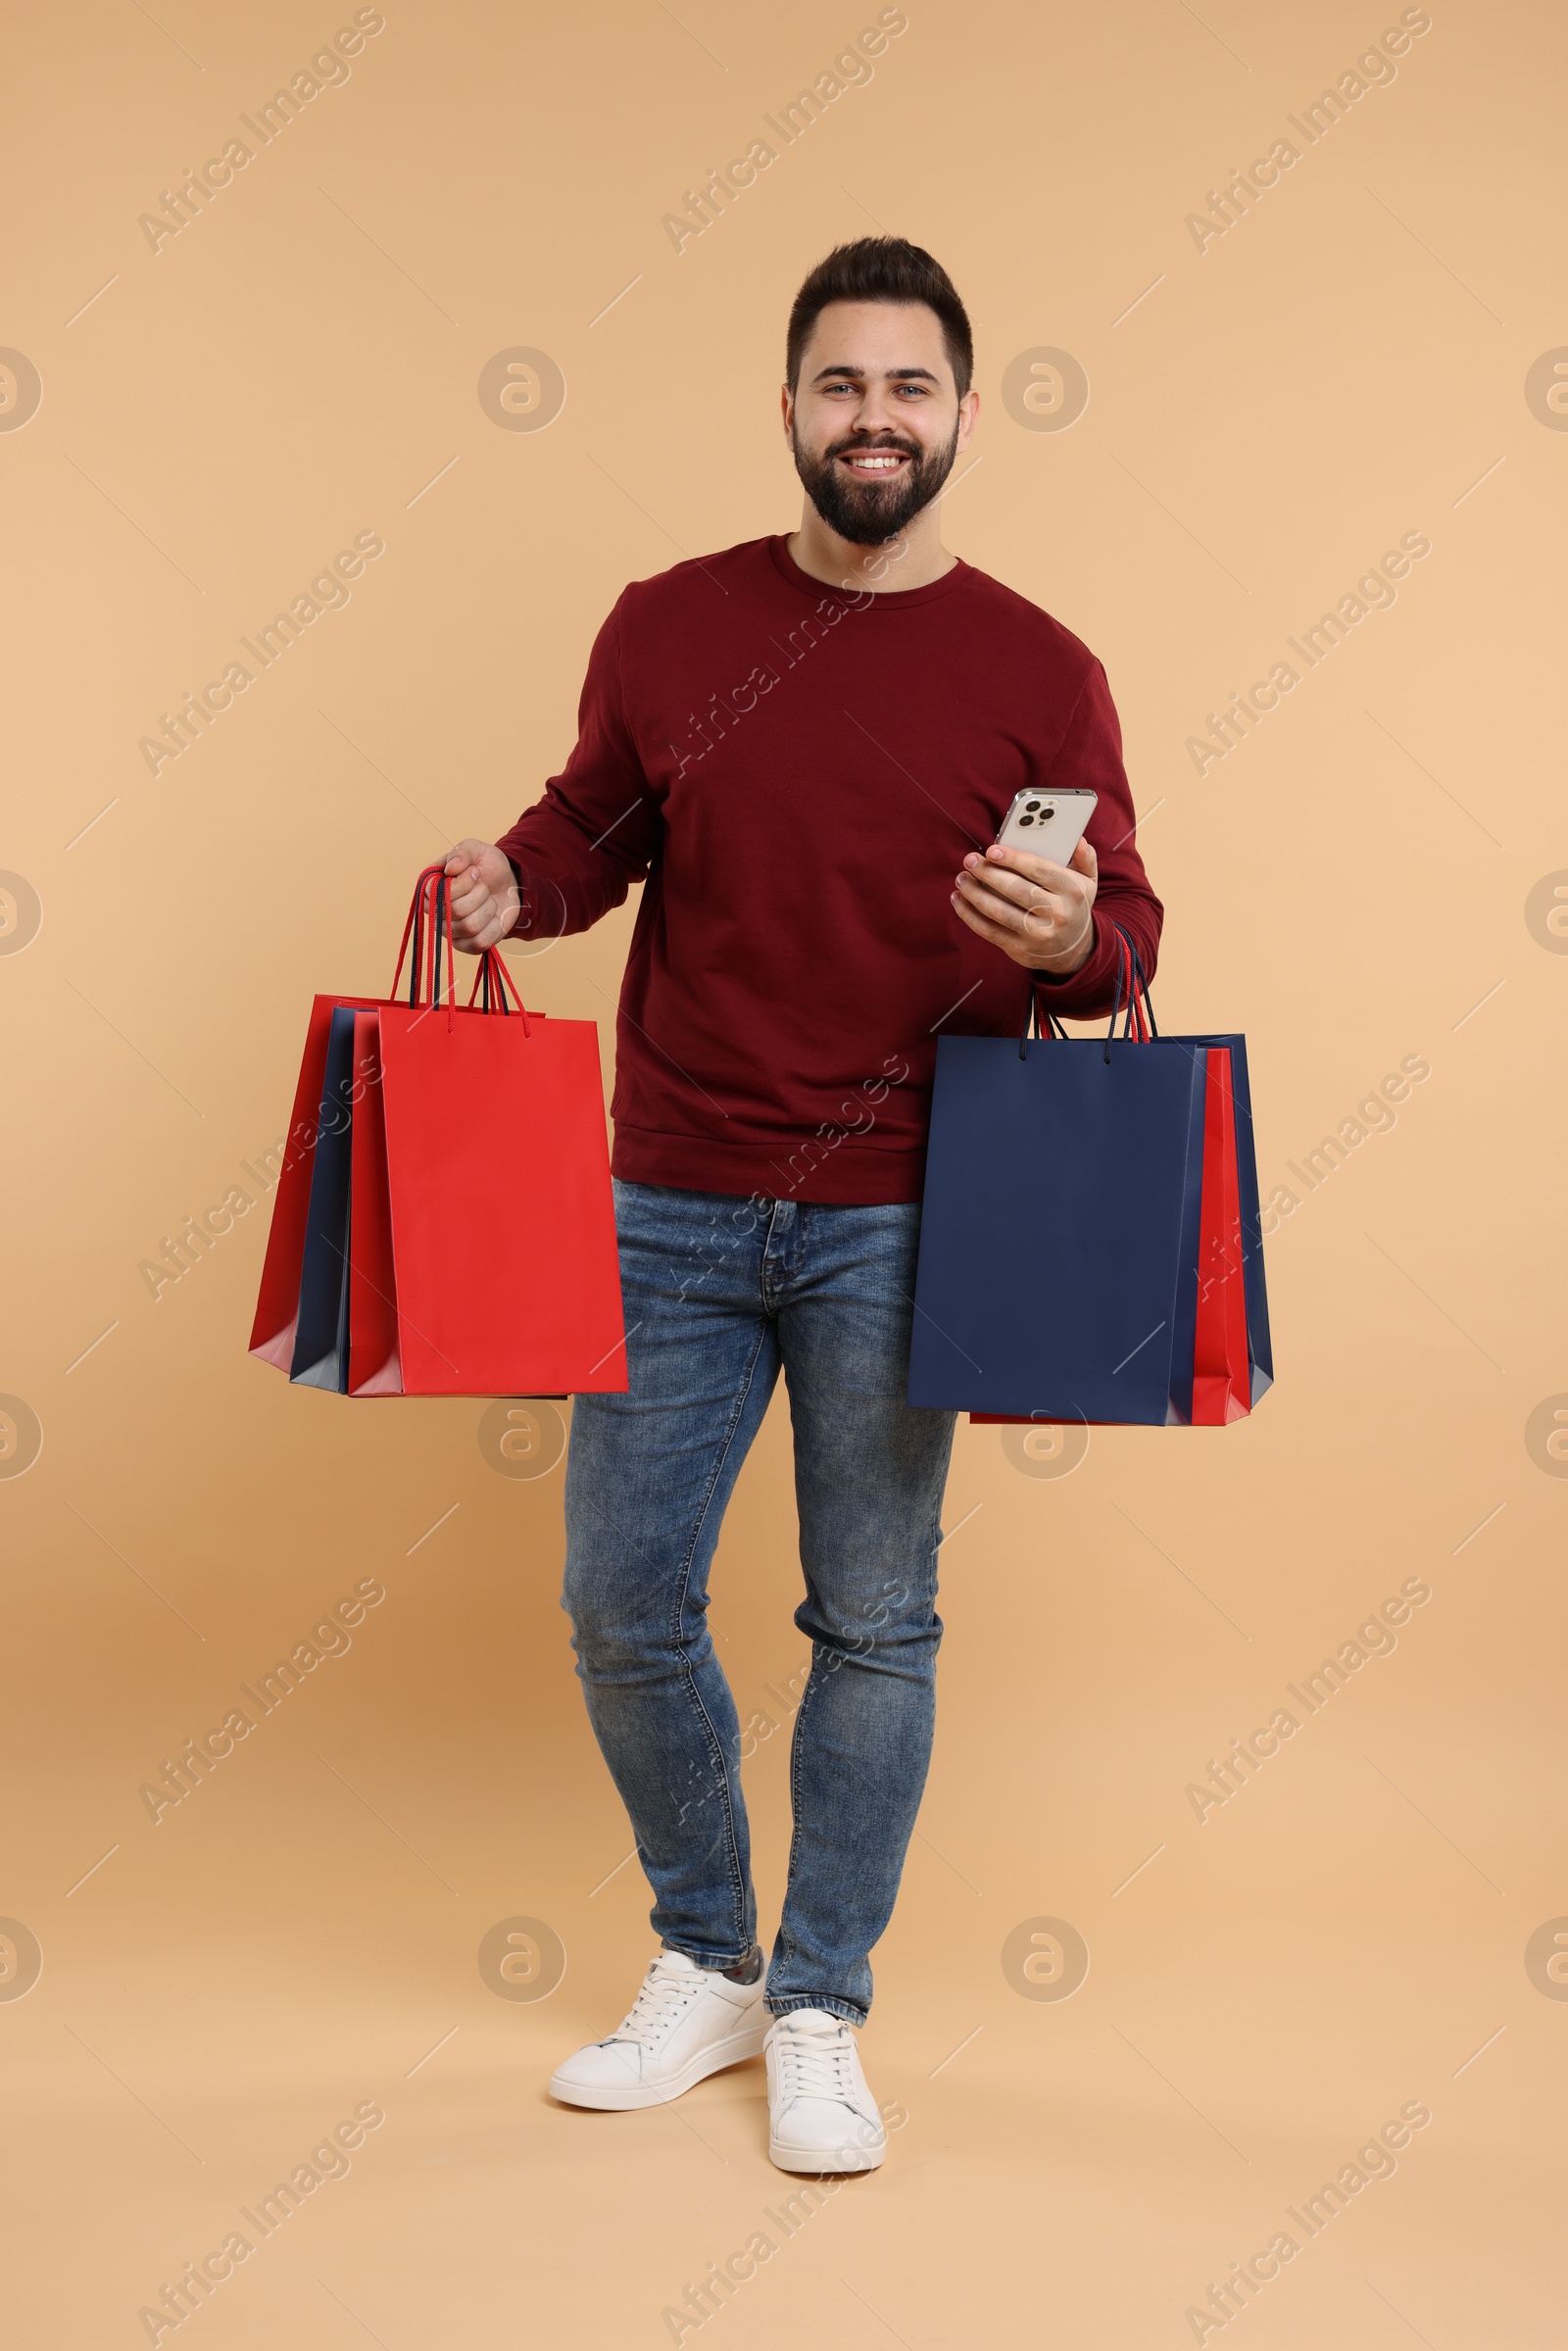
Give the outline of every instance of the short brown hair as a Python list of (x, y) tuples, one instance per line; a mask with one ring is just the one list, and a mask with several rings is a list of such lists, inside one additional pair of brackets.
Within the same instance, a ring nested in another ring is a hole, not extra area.
[(879, 302), (903, 306), (926, 305), (942, 322), (946, 349), (960, 399), (968, 392), (973, 374), (973, 340), (967, 313), (949, 275), (928, 252), (898, 236), (865, 237), (837, 247), (808, 274), (794, 299), (787, 331), (787, 381), (794, 393), (806, 348), (822, 309), (835, 302)]

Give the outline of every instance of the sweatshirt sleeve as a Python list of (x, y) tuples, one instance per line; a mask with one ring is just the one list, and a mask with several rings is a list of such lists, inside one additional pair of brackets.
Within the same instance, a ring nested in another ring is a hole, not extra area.
[(1119, 722), (1103, 668), (1097, 661), (1087, 677), (1047, 780), (1059, 789), (1094, 789), (1099, 801), (1086, 834), (1099, 862), (1099, 884), (1093, 911), (1093, 945), (1086, 962), (1069, 975), (1033, 974), (1043, 1004), (1058, 1015), (1087, 1019), (1110, 1012), (1115, 1000), (1118, 950), (1115, 929), (1125, 931), (1140, 958), (1146, 981), (1154, 976), (1164, 907), (1150, 886), (1134, 838), (1136, 817), (1123, 760)]
[(582, 931), (624, 901), (633, 882), (645, 880), (659, 854), (662, 820), (625, 715), (621, 684), (623, 596), (601, 628), (591, 653), (579, 705), (577, 743), (561, 774), (548, 780), (544, 793), (497, 844), (517, 874), (521, 906), (512, 937), (552, 938)]

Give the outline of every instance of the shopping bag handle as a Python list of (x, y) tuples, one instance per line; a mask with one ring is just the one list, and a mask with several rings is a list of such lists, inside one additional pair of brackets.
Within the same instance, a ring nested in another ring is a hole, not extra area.
[[(447, 926), (452, 926), (452, 884), (447, 883), (447, 866), (427, 864), (414, 888), (414, 897), (409, 903), (409, 917), (402, 928), (402, 944), (397, 950), (397, 966), (388, 995), (396, 996), (402, 982), (402, 962), (409, 952), (409, 935), (414, 939), (414, 965), (409, 973), (409, 1004), (434, 1004), (440, 988), (440, 937), (435, 942), (435, 953), (425, 957), (428, 929), (440, 929), (440, 911), (432, 918), (432, 909), (441, 906), (447, 916)], [(430, 996), (422, 995), (426, 963), (430, 972)]]
[(509, 988), (515, 999), (516, 1010), (521, 1015), (525, 1037), (531, 1036), (529, 1017), (517, 984), (495, 947), (483, 951), (468, 1003), (468, 1008), (473, 1008), (476, 998), (482, 997), (480, 1009), (487, 1014), (492, 1011), (492, 991), (496, 997), (501, 1014), (509, 1015), (513, 1007), (508, 1003)]
[[(453, 1029), (455, 1014), (455, 951), (450, 948), (451, 920), (451, 882), (442, 864), (424, 868), (416, 881), (389, 997), (396, 999), (412, 934), (414, 948), (409, 990), (409, 1005), (434, 1007), (441, 999), (443, 945), (447, 943), (447, 1028)], [(428, 996), (420, 993), (428, 977)]]
[[(1118, 924), (1115, 928), (1120, 947), (1118, 954), (1118, 1004), (1121, 983), (1124, 978), (1127, 986), (1127, 1001), (1123, 1036), (1146, 1042), (1158, 1036), (1147, 981), (1137, 950), (1128, 934)], [(1114, 1030), (1116, 1011), (1114, 1007), (1106, 1044)]]
[[(410, 970), (409, 1004), (432, 1008), (441, 1000), (443, 950), (447, 965), (446, 992), (449, 1030), (454, 1025), (456, 952), (451, 943), (451, 882), (442, 864), (425, 867), (417, 879), (406, 923), (390, 996), (397, 997), (412, 937), (413, 958)], [(467, 1008), (479, 999), (482, 1011), (510, 1014), (509, 988), (523, 1022), (524, 1036), (532, 1035), (528, 1015), (517, 986), (496, 948), (482, 953)]]
[[(1109, 1062), (1110, 1047), (1119, 1017), (1123, 1021), (1122, 1038), (1145, 1043), (1159, 1036), (1141, 960), (1129, 935), (1118, 925), (1114, 925), (1117, 942), (1116, 981), (1112, 1011), (1104, 1042), (1104, 1059)], [(1043, 1006), (1039, 988), (1032, 983), (1019, 1039), (1019, 1057), (1024, 1060), (1032, 1027), (1036, 1042), (1046, 1037), (1064, 1042), (1068, 1034), (1059, 1016), (1049, 1006)]]

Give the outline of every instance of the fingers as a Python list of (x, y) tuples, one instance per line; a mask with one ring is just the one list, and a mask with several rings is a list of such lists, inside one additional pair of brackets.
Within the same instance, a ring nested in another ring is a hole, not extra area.
[(1068, 866), (1030, 852), (991, 847), (983, 857), (970, 853), (956, 878), (952, 904), (969, 928), (1004, 950), (1013, 960), (1031, 969), (1055, 968), (1062, 955), (1092, 933), (1092, 908), (1098, 881), (1098, 861), (1087, 842), (1079, 842)]
[(965, 866), (972, 868), (980, 866), (1018, 875), (1038, 883), (1058, 880), (1068, 867), (1040, 854), (993, 843), (988, 848), (983, 858), (971, 852), (964, 859)]
[(955, 892), (951, 902), (959, 918), (977, 935), (990, 941), (1011, 955), (1019, 945), (1019, 933), (1003, 927), (978, 910), (974, 905)]
[(454, 943), (466, 952), (481, 952), (480, 933), (498, 912), (492, 890), (484, 879), (480, 862), (487, 851), (487, 845), (473, 840), (458, 844), (445, 859), (444, 871), (450, 886), (449, 900)]
[(1039, 871), (1040, 879), (970, 856), (956, 878), (956, 890), (968, 905), (992, 922), (1004, 926), (1016, 936), (1028, 933), (1043, 940), (1060, 926), (1075, 927), (1081, 919), (1085, 897), (1084, 882), (1065, 868), (1030, 855), (1027, 861)]
[(499, 943), (506, 934), (508, 926), (505, 920), (498, 918), (488, 922), (475, 934), (464, 935), (454, 925), (453, 944), (458, 952), (467, 955), (478, 955)]
[(450, 902), (454, 942), (463, 952), (479, 954), (509, 934), (516, 915), (517, 896), (510, 862), (496, 846), (475, 839), (466, 839), (455, 846), (445, 858), (443, 870), (451, 886)]
[(510, 932), (512, 917), (510, 908), (501, 907), (491, 899), (465, 921), (454, 920), (452, 931), (453, 946), (461, 953), (478, 955), (499, 944)]
[(454, 905), (459, 901), (459, 876), (465, 877), (463, 886), (470, 891), (485, 891), (500, 898), (514, 886), (510, 860), (495, 845), (472, 839), (457, 843), (444, 861), (444, 873), (454, 882)]
[(980, 876), (988, 887), (1025, 906), (1039, 904), (1041, 890), (1072, 897), (1081, 889), (1081, 881), (1069, 875), (1082, 875), (1085, 868), (1066, 865), (1032, 852), (1006, 849), (993, 843), (983, 857), (971, 852), (963, 860), (965, 870)]
[(1098, 858), (1087, 841), (1079, 842), (1067, 865), (1032, 853), (992, 845), (983, 857), (972, 853), (965, 857), (956, 887), (962, 900), (1016, 944), (1021, 938), (1049, 953), (1065, 939), (1079, 936), (1086, 928), (1098, 887)]
[(466, 955), (476, 955), (499, 944), (511, 931), (517, 911), (517, 894), (510, 862), (497, 847), (473, 837), (458, 842), (445, 857), (442, 870), (450, 887), (451, 934), (453, 948)]
[(505, 927), (501, 908), (488, 891), (468, 894), (460, 910), (460, 902), (454, 894), (452, 933), (458, 944), (471, 949), (492, 944)]
[(1040, 964), (1057, 948), (1072, 926), (1027, 912), (1008, 901), (971, 886), (954, 892), (953, 906), (972, 930), (996, 943), (1022, 961)]

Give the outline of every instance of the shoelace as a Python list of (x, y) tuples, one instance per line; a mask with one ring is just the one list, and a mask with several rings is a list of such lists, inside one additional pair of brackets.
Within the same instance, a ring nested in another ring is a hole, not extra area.
[(773, 2045), (779, 2068), (781, 2097), (786, 2101), (798, 2096), (820, 2098), (853, 2105), (855, 2092), (855, 2048), (848, 2026), (788, 2011), (779, 2023)]
[(685, 1969), (672, 1964), (673, 1954), (662, 1954), (651, 1966), (630, 2012), (610, 2039), (653, 2046), (677, 2020), (704, 1985), (702, 1978), (690, 1975)]

